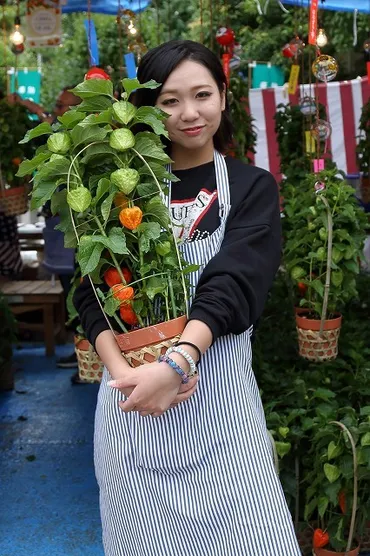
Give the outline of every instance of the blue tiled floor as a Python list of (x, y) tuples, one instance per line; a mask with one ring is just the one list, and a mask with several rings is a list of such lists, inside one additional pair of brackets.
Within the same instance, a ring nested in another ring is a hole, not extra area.
[(55, 357), (44, 357), (44, 347), (26, 347), (15, 352), (15, 362), (19, 369), (16, 373), (16, 386), (14, 391), (0, 394), (0, 556), (103, 556), (98, 505), (98, 491), (94, 475), (92, 454), (93, 420), (98, 386), (94, 385), (84, 385), (72, 386), (70, 380), (73, 370), (58, 369), (55, 364), (56, 356), (70, 354), (71, 346), (58, 347)]

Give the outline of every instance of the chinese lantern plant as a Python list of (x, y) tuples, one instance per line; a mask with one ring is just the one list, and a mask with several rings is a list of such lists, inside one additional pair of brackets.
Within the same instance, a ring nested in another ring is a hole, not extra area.
[[(318, 345), (312, 350), (312, 346), (300, 344), (300, 354), (309, 359), (320, 360), (335, 358), (337, 351), (336, 345), (329, 346), (324, 334), (325, 330), (339, 330), (341, 318), (338, 314), (347, 303), (357, 296), (356, 277), (360, 270), (360, 262), (363, 257), (363, 248), (367, 223), (365, 214), (359, 206), (351, 188), (336, 170), (327, 170), (317, 174), (309, 174), (298, 188), (284, 189), (284, 206), (287, 222), (284, 247), (284, 264), (299, 298), (297, 322), (299, 328), (310, 325), (307, 330), (315, 330), (319, 334), (311, 334), (312, 341)], [(333, 340), (338, 340), (339, 332)], [(306, 338), (306, 343), (310, 343), (310, 338)]]
[(339, 420), (326, 422), (317, 427), (312, 443), (311, 453), (315, 455), (312, 469), (305, 479), (307, 486), (305, 500), (305, 520), (319, 524), (312, 533), (313, 553), (317, 556), (337, 556), (341, 555), (356, 556), (359, 552), (359, 544), (370, 518), (369, 498), (370, 494), (370, 472), (368, 464), (370, 456), (370, 406), (365, 406), (357, 413), (353, 408), (347, 407), (340, 410)]
[[(153, 81), (141, 85), (136, 79), (123, 79), (122, 101), (113, 97), (113, 84), (108, 80), (91, 79), (83, 82), (72, 90), (75, 95), (81, 97), (82, 102), (59, 118), (56, 126), (42, 124), (29, 133), (25, 140), (44, 134), (48, 135), (46, 146), (38, 151), (35, 157), (21, 165), (19, 175), (36, 170), (31, 206), (38, 207), (51, 198), (51, 212), (60, 215), (61, 222), (58, 227), (65, 233), (65, 246), (77, 248), (77, 258), (83, 278), (89, 276), (96, 289), (96, 293), (106, 315), (114, 320), (115, 328), (124, 333), (134, 327), (142, 328), (185, 316), (190, 288), (188, 276), (196, 267), (185, 262), (174, 238), (166, 198), (168, 180), (176, 181), (176, 177), (169, 173), (167, 168), (171, 161), (162, 144), (161, 137), (168, 138), (164, 123), (167, 115), (155, 107), (135, 107), (130, 101), (130, 94), (137, 88), (158, 88), (158, 84)], [(143, 126), (150, 131), (142, 131)]]

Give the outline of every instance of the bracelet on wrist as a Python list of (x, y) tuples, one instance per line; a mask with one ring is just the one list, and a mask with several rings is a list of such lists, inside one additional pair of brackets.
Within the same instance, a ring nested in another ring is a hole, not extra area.
[(197, 352), (198, 356), (198, 360), (195, 365), (199, 365), (202, 355), (200, 348), (196, 345), (190, 342), (186, 341), (180, 341), (174, 344), (174, 346), (178, 347), (176, 346), (186, 345), (191, 347)]
[(176, 371), (177, 375), (178, 373), (182, 379), (182, 383), (184, 384), (188, 383), (189, 379), (188, 375), (185, 372), (177, 363), (166, 354), (164, 355), (159, 356), (158, 361), (159, 362), (164, 362), (168, 364), (172, 369)]
[(197, 367), (194, 360), (189, 353), (179, 346), (171, 346), (167, 351), (165, 355), (168, 356), (173, 353), (177, 353), (183, 357), (189, 365), (190, 366), (190, 370), (187, 374), (188, 378), (191, 378), (197, 374)]

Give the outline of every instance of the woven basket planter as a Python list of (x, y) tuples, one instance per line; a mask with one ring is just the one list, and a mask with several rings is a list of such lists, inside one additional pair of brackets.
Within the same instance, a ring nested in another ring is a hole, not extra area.
[(94, 383), (100, 383), (101, 381), (104, 367), (103, 363), (87, 339), (82, 339), (76, 336), (75, 339), (75, 350), (77, 358), (79, 378), (85, 382)]
[(321, 320), (307, 318), (308, 309), (296, 309), (296, 325), (298, 336), (299, 350), (299, 354), (307, 360), (318, 362), (326, 361), (335, 359), (338, 354), (338, 341), (340, 333), (342, 318), (341, 314), (335, 318), (325, 320), (322, 333), (320, 333)]
[(14, 187), (7, 189), (0, 187), (0, 209), (8, 216), (15, 216), (23, 214), (28, 211), (28, 200), (29, 188), (28, 184), (26, 184), (18, 187)]
[(137, 367), (143, 364), (153, 362), (170, 347), (177, 342), (187, 323), (187, 317), (183, 316), (172, 320), (144, 328), (132, 331), (126, 334), (119, 334), (116, 338), (118, 344), (128, 363), (133, 367)]

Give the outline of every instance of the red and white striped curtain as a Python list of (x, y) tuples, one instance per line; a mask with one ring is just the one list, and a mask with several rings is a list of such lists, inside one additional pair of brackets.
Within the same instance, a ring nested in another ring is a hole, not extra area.
[[(362, 107), (370, 97), (370, 86), (366, 77), (342, 82), (332, 82), (318, 85), (318, 94), (319, 102), (326, 106), (327, 114), (332, 130), (331, 136), (327, 143), (327, 150), (332, 153), (332, 157), (339, 169), (347, 174), (358, 173), (356, 162), (356, 145), (358, 141), (359, 132), (358, 128)], [(251, 89), (249, 93), (249, 102), (250, 112), (254, 120), (257, 136), (256, 153), (254, 157), (254, 164), (270, 171), (279, 182), (281, 178), (279, 163), (278, 149), (275, 131), (275, 122), (274, 117), (277, 105), (290, 103), (298, 105), (300, 97), (309, 96), (315, 97), (315, 91), (316, 85), (301, 85), (296, 95), (289, 95), (287, 91), (287, 84), (281, 87), (264, 89)]]

